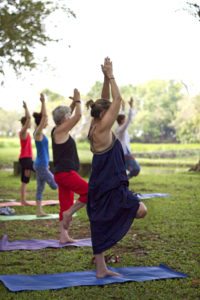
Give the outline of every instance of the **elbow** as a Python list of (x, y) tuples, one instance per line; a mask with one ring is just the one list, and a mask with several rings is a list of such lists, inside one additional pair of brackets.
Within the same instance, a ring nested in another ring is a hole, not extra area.
[(78, 113), (77, 114), (77, 120), (79, 121), (81, 119), (82, 115), (82, 113), (80, 112)]
[(120, 103), (121, 106), (122, 99), (121, 95), (117, 95), (113, 97), (113, 101), (118, 102), (116, 103)]
[(42, 115), (42, 120), (40, 121), (46, 123), (48, 121), (48, 117), (47, 114), (43, 114), (45, 115)]
[(81, 112), (78, 116), (78, 120), (80, 120), (82, 116), (82, 114)]
[(116, 98), (117, 102), (121, 103), (122, 102), (122, 98), (121, 95), (120, 95)]

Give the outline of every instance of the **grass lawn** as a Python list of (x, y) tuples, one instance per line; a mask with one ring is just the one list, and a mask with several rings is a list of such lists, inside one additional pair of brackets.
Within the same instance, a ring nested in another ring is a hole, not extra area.
[[(135, 153), (142, 153), (164, 151), (172, 150), (176, 151), (183, 150), (187, 151), (192, 151), (192, 155), (190, 154), (183, 156), (182, 154), (178, 154), (177, 157), (171, 158), (167, 157), (163, 158), (150, 158), (140, 157), (136, 155), (136, 158), (142, 166), (169, 166), (176, 167), (181, 166), (190, 167), (195, 164), (200, 158), (200, 144), (147, 144), (131, 143), (131, 150)], [(19, 140), (17, 137), (13, 137), (9, 138), (5, 137), (0, 137), (0, 168), (9, 168), (13, 167), (13, 162), (18, 160), (19, 155), (20, 151)], [(78, 142), (77, 145), (78, 154), (81, 162), (91, 162), (92, 158), (92, 154), (90, 150), (89, 142)], [(52, 158), (51, 139), (49, 139), (49, 147), (50, 161)], [(32, 138), (33, 151), (34, 159), (36, 156), (36, 151), (35, 144)]]
[[(132, 266), (157, 266), (162, 263), (173, 269), (189, 275), (187, 279), (172, 279), (142, 282), (133, 282), (100, 286), (73, 287), (59, 290), (33, 291), (27, 291), (15, 293), (9, 292), (0, 281), (0, 299), (77, 299), (125, 299), (130, 300), (134, 299), (145, 300), (156, 299), (177, 300), (200, 299), (200, 227), (199, 223), (200, 215), (200, 174), (187, 172), (187, 168), (177, 168), (175, 173), (173, 168), (169, 166), (164, 168), (154, 167), (144, 167), (140, 175), (130, 182), (130, 189), (143, 193), (159, 192), (172, 194), (170, 198), (156, 198), (144, 200), (148, 210), (147, 216), (141, 220), (135, 220), (127, 235), (116, 245), (105, 253), (119, 255), (119, 262), (109, 264), (113, 267)], [(93, 256), (92, 249), (84, 248), (67, 247), (59, 249), (45, 249), (33, 251), (9, 251), (1, 252), (0, 265), (0, 274), (18, 274), (31, 275), (90, 270), (94, 269), (94, 265), (89, 262)], [(58, 239), (59, 234), (58, 227), (58, 220), (36, 220), (32, 221), (0, 221), (0, 238), (7, 233), (10, 241), (20, 239)], [(12, 172), (0, 170), (0, 198), (14, 198), (19, 200), (19, 192), (20, 182), (19, 177), (14, 177)], [(85, 238), (90, 236), (89, 223), (85, 209), (81, 209), (73, 219), (70, 232), (73, 238)], [(35, 214), (35, 207), (16, 207), (16, 214)], [(33, 178), (28, 186), (28, 199), (33, 200), (35, 192), (36, 183)], [(53, 191), (46, 187), (43, 199), (57, 199), (57, 191)], [(44, 206), (45, 213), (58, 213), (59, 206)]]

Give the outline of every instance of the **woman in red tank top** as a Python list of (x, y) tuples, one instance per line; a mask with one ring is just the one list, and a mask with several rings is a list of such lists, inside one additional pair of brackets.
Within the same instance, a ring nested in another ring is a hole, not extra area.
[(19, 133), (21, 149), (20, 153), (19, 160), (21, 167), (21, 205), (29, 205), (27, 201), (26, 200), (26, 186), (29, 182), (31, 173), (31, 170), (33, 170), (33, 154), (32, 149), (31, 138), (30, 134), (28, 130), (31, 126), (31, 116), (27, 107), (27, 103), (23, 101), (23, 106), (25, 110), (25, 116), (20, 119), (22, 126), (21, 130)]

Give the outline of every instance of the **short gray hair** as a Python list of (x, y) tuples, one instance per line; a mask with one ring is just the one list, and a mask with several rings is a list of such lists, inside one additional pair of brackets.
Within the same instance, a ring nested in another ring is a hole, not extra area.
[(57, 107), (52, 111), (52, 113), (53, 119), (56, 125), (60, 125), (63, 118), (64, 118), (71, 113), (71, 108), (67, 106), (61, 105)]

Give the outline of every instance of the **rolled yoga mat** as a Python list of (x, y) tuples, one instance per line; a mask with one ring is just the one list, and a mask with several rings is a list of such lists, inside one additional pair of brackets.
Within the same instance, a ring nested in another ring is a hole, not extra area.
[(47, 248), (60, 248), (68, 246), (85, 247), (90, 247), (92, 246), (91, 242), (91, 238), (81, 239), (76, 239), (78, 240), (74, 243), (68, 243), (62, 244), (57, 240), (50, 239), (44, 240), (37, 239), (23, 240), (18, 240), (9, 242), (7, 236), (5, 234), (0, 242), (0, 251), (13, 250), (35, 250)]
[(109, 269), (115, 272), (122, 274), (122, 276), (111, 276), (101, 279), (96, 279), (96, 271), (82, 271), (63, 273), (43, 275), (35, 275), (31, 276), (25, 275), (0, 275), (0, 279), (4, 284), (10, 291), (15, 292), (27, 290), (37, 290), (56, 289), (60, 289), (75, 286), (85, 286), (102, 285), (114, 283), (121, 283), (133, 281), (138, 281), (143, 282), (143, 281), (164, 279), (171, 278), (184, 278), (188, 277), (188, 275), (175, 271), (162, 264), (157, 267), (129, 267), (113, 268), (109, 267)]

